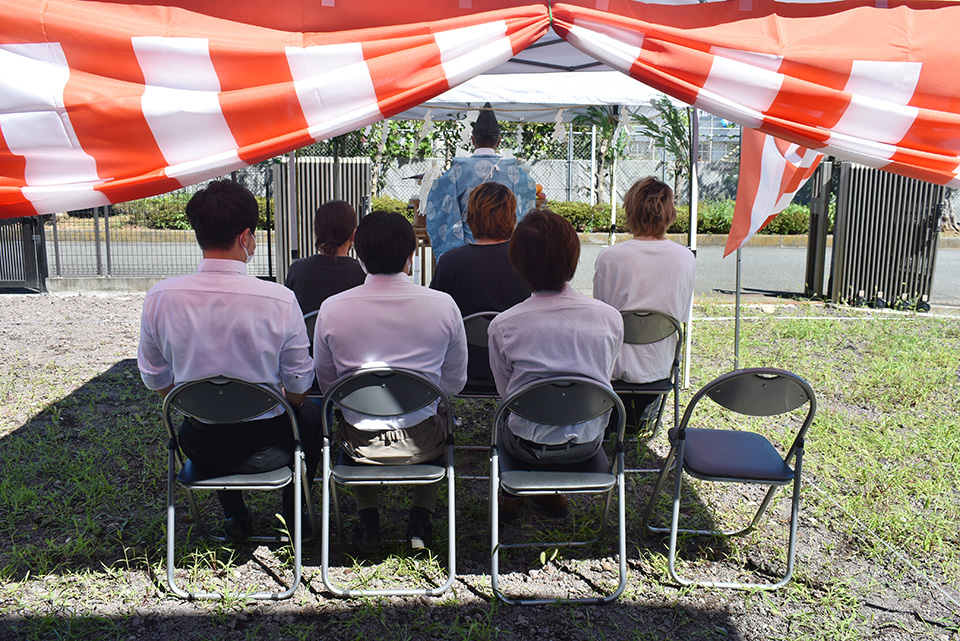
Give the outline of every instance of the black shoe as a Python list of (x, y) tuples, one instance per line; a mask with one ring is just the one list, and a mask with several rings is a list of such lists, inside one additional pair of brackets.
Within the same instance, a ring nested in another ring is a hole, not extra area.
[(242, 517), (231, 517), (224, 520), (223, 527), (225, 539), (229, 542), (240, 542), (244, 541), (250, 536), (251, 528), (252, 512), (248, 507), (246, 516)]
[(359, 552), (366, 555), (375, 554), (380, 549), (379, 514), (377, 508), (368, 508), (359, 511), (359, 519), (355, 527), (353, 538), (353, 545)]
[(408, 522), (407, 537), (412, 549), (418, 549), (431, 548), (433, 541), (433, 528), (430, 511), (421, 507), (412, 507), (410, 513)]

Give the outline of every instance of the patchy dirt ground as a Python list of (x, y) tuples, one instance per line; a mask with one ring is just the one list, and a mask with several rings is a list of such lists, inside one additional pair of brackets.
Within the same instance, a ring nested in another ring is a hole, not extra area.
[[(956, 591), (938, 586), (893, 554), (869, 557), (848, 523), (829, 528), (828, 515), (801, 517), (796, 577), (787, 588), (768, 594), (676, 588), (667, 577), (665, 539), (640, 531), (640, 518), (653, 478), (633, 475), (627, 484), (629, 582), (624, 596), (612, 605), (517, 607), (500, 605), (490, 596), (486, 482), (462, 479), (458, 487), (458, 577), (451, 592), (440, 598), (390, 598), (377, 601), (330, 599), (320, 579), (320, 544), (314, 541), (305, 547), (303, 585), (289, 601), (248, 605), (234, 600), (213, 605), (189, 602), (167, 595), (163, 570), (163, 448), (154, 396), (141, 388), (135, 364), (141, 294), (74, 294), (66, 295), (0, 295), (0, 454), (6, 462), (0, 495), (0, 641), (11, 639), (372, 639), (740, 639), (859, 639), (955, 641), (960, 638)], [(541, 557), (537, 553), (513, 555), (504, 566), (504, 584), (521, 592), (540, 590), (549, 595), (580, 594), (592, 587), (608, 588), (617, 565), (608, 547)], [(685, 546), (684, 554), (699, 555), (698, 570), (718, 575), (740, 572), (725, 560), (730, 556), (763, 578), (783, 568), (783, 557), (767, 540), (786, 528), (786, 502), (781, 500), (763, 531), (740, 544), (717, 544), (714, 550)], [(215, 552), (197, 554), (198, 572), (225, 562), (229, 579), (243, 585), (267, 570), (283, 576), (282, 552), (241, 546), (232, 559)], [(41, 450), (55, 445), (108, 471), (106, 487), (58, 475), (55, 467), (39, 471), (27, 461), (17, 465), (15, 451), (42, 458)], [(430, 584), (446, 561), (443, 553), (437, 562), (400, 554), (387, 557), (388, 571), (369, 577), (372, 586), (394, 575)], [(96, 450), (97, 432), (139, 420), (143, 439), (122, 458)], [(573, 516), (555, 523), (527, 505), (507, 533), (580, 526)], [(19, 481), (53, 497), (38, 514), (17, 513), (13, 492)], [(482, 431), (489, 405), (460, 405), (463, 431)], [(370, 570), (339, 551), (332, 559), (334, 576), (348, 580)], [(483, 473), (483, 453), (465, 453), (461, 471)], [(403, 523), (401, 509), (386, 512), (386, 523)], [(817, 494), (816, 480), (811, 478), (804, 496)], [(70, 548), (71, 540), (89, 543), (86, 549)], [(104, 500), (115, 490), (120, 501)], [(57, 432), (70, 443), (56, 444)]]

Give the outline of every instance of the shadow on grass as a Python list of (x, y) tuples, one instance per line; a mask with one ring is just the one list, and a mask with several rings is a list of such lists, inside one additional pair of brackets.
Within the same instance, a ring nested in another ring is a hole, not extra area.
[[(320, 544), (316, 539), (304, 546), (304, 582), (293, 598), (282, 603), (246, 604), (236, 601), (203, 606), (167, 596), (163, 572), (166, 451), (157, 395), (144, 389), (133, 359), (119, 362), (50, 405), (0, 442), (0, 580), (0, 639), (120, 638), (179, 638), (198, 634), (207, 639), (262, 638), (354, 638), (517, 639), (525, 637), (588, 639), (636, 638), (741, 639), (729, 615), (711, 601), (701, 609), (681, 606), (665, 572), (665, 537), (642, 533), (640, 520), (654, 476), (629, 477), (627, 488), (629, 585), (623, 598), (609, 606), (506, 607), (493, 600), (489, 587), (488, 483), (464, 480), (457, 485), (458, 579), (450, 593), (437, 599), (329, 600), (319, 578)], [(611, 527), (603, 544), (580, 550), (568, 550), (544, 564), (537, 551), (512, 554), (500, 566), (505, 580), (530, 586), (575, 582), (594, 588), (608, 585), (598, 572), (616, 576), (615, 529)], [(276, 582), (289, 569), (283, 549), (248, 546), (211, 546), (191, 540), (188, 520), (178, 530), (178, 563), (216, 576), (224, 567), (254, 581)], [(433, 567), (445, 568), (445, 511), (441, 501), (436, 519), (438, 558), (409, 557), (398, 545), (371, 561), (356, 561), (347, 547), (334, 543), (333, 571), (350, 574), (384, 561), (387, 567), (414, 563), (417, 581), (433, 581)], [(527, 505), (505, 535), (537, 536), (543, 530), (584, 527), (577, 516), (551, 522)], [(464, 408), (463, 442), (486, 444), (485, 412)], [(408, 505), (387, 495), (383, 520), (402, 537)], [(486, 455), (464, 455), (462, 471), (484, 471)], [(600, 500), (574, 501), (586, 514), (599, 515)], [(215, 525), (220, 513), (212, 494), (203, 509)], [(705, 511), (694, 494), (684, 497), (694, 511)], [(179, 513), (186, 514), (184, 495), (178, 492)], [(342, 504), (349, 532), (350, 500)], [(722, 541), (712, 552), (720, 559), (725, 552)], [(269, 528), (269, 507), (262, 518)]]

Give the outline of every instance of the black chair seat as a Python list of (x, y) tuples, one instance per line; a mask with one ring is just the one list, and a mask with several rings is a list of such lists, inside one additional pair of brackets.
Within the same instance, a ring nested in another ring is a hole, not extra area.
[[(786, 484), (794, 479), (794, 470), (784, 462), (783, 457), (766, 438), (759, 434), (750, 432), (688, 428), (686, 432), (686, 443), (684, 455), (684, 469), (695, 477), (707, 480), (721, 480), (725, 479), (761, 482), (768, 484)], [(676, 430), (670, 429), (669, 436), (671, 443), (676, 443)]]
[(615, 392), (628, 392), (638, 394), (648, 394), (655, 395), (670, 393), (673, 389), (673, 383), (671, 379), (667, 378), (656, 381), (644, 383), (635, 383), (619, 380), (610, 381)]
[(498, 398), (498, 392), (495, 385), (482, 383), (468, 380), (463, 389), (456, 395), (463, 397), (483, 397)]
[(602, 447), (591, 459), (575, 464), (540, 465), (536, 466), (520, 462), (505, 452), (500, 452), (500, 479), (502, 487), (509, 492), (515, 494), (546, 491), (601, 493), (607, 491), (616, 484), (616, 476), (610, 473), (610, 463)]
[(228, 487), (232, 489), (247, 489), (243, 486), (281, 488), (292, 482), (292, 471), (290, 467), (285, 466), (272, 470), (258, 473), (240, 474), (233, 473), (227, 474), (201, 469), (188, 458), (176, 476), (179, 483), (192, 489), (215, 489)]

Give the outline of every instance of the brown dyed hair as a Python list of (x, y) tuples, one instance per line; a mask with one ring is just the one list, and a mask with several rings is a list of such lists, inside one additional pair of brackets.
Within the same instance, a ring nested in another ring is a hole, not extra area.
[(540, 208), (527, 213), (518, 223), (509, 244), (509, 259), (515, 270), (528, 284), (532, 291), (561, 291), (565, 283), (572, 279), (575, 273), (580, 253), (580, 243), (576, 232), (569, 221), (546, 208)]
[(516, 197), (509, 188), (504, 185), (493, 182), (487, 182), (479, 185), (473, 189), (469, 195), (466, 215), (466, 222), (475, 239), (482, 239), (505, 240), (509, 239), (516, 224)]
[(357, 226), (357, 214), (353, 207), (348, 203), (342, 200), (335, 200), (322, 204), (316, 211), (314, 220), (315, 242), (316, 248), (324, 254), (332, 255), (336, 253), (337, 249), (350, 238)]
[(663, 236), (677, 218), (673, 193), (669, 186), (653, 177), (647, 177), (634, 184), (627, 192), (624, 199), (624, 205), (628, 227), (635, 236), (649, 236), (656, 237)]

